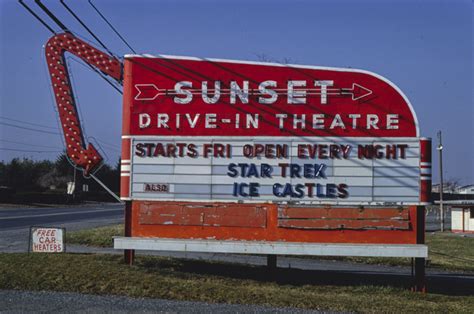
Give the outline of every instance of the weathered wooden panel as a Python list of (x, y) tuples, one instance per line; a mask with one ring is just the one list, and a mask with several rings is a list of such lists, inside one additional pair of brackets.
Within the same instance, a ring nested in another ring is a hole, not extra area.
[(183, 211), (184, 206), (180, 204), (168, 204), (164, 206), (160, 205), (144, 204), (140, 207), (140, 213), (139, 220), (140, 224), (147, 224), (170, 225), (202, 225), (202, 217), (191, 210)]
[(278, 219), (278, 227), (285, 228), (308, 229), (368, 229), (405, 230), (409, 229), (409, 221), (401, 220), (361, 220), (339, 219)]
[(307, 219), (311, 218), (316, 219), (378, 219), (405, 220), (409, 219), (408, 208), (404, 208), (400, 209), (396, 208), (335, 208), (300, 207), (286, 207), (280, 206), (278, 212), (278, 218), (287, 219)]
[(140, 206), (139, 223), (143, 225), (169, 225), (192, 226), (240, 227), (259, 228), (266, 228), (266, 207), (262, 206), (252, 205), (231, 204), (227, 205), (213, 206), (182, 204), (159, 204), (147, 203)]

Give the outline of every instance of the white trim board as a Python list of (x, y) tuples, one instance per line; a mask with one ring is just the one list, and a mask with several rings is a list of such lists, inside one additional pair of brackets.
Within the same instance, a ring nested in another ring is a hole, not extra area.
[(428, 246), (421, 244), (368, 244), (334, 243), (312, 243), (290, 242), (248, 241), (229, 241), (207, 240), (183, 239), (155, 238), (131, 237), (114, 237), (114, 249), (150, 250), (163, 251), (188, 252), (221, 253), (246, 254), (254, 254), (295, 255), (330, 256), (358, 256), (424, 258), (428, 258)]

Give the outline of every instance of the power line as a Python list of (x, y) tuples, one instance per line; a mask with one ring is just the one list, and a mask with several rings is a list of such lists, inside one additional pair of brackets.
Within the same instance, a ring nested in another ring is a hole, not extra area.
[(117, 153), (120, 153), (120, 151), (111, 147), (109, 147), (105, 146), (105, 149), (111, 150)]
[(60, 149), (57, 147), (49, 146), (33, 144), (26, 143), (13, 141), (9, 140), (0, 139), (1, 142), (5, 142), (15, 144), (28, 146), (39, 147), (45, 148), (49, 148)]
[(66, 0), (60, 0), (61, 3), (72, 16), (83, 26), (90, 35), (94, 37), (97, 41), (110, 55), (115, 56), (100, 39), (94, 34), (90, 28), (86, 26), (84, 22), (80, 19), (68, 5), (64, 2)]
[(69, 33), (70, 33), (69, 29), (48, 9), (44, 4), (42, 4), (40, 0), (35, 0), (35, 3), (52, 19), (64, 32)]
[[(56, 132), (51, 132), (37, 129), (20, 126), (3, 122), (0, 121), (0, 124), (8, 126), (27, 130), (44, 133), (57, 135), (61, 134)], [(40, 145), (31, 144), (12, 141), (0, 139), (0, 141), (6, 142), (23, 145), (48, 148), (56, 148), (56, 147)], [(97, 141), (101, 143), (109, 149), (113, 150), (117, 152), (120, 152), (118, 146), (105, 142), (96, 138)]]
[[(35, 3), (53, 20), (63, 31), (69, 33), (73, 33), (47, 8), (44, 4), (42, 4), (40, 0), (35, 0)], [(87, 64), (91, 69), (102, 77), (108, 83), (116, 90), (122, 95), (122, 91), (105, 78), (103, 74), (98, 70), (96, 68), (89, 64)], [(22, 3), (32, 14), (34, 13)], [(44, 21), (40, 20), (45, 26), (47, 25)], [(39, 18), (36, 14), (35, 17)], [(53, 31), (54, 35), (55, 34), (57, 33)]]
[(136, 54), (136, 52), (128, 43), (120, 34), (112, 25), (106, 18), (94, 5), (91, 0), (88, 0), (89, 3), (100, 16), (109, 26), (122, 41), (123, 42), (132, 50), (132, 52)]
[(113, 151), (116, 152), (120, 153), (120, 152), (119, 150), (108, 145), (102, 143), (102, 144), (105, 148)]
[(104, 146), (106, 149), (114, 151), (120, 153), (120, 148), (117, 146), (113, 144), (108, 143), (95, 137), (90, 137), (93, 139), (97, 142), (96, 144), (101, 147)]
[(111, 81), (100, 71), (91, 65), (87, 63), (84, 64), (81, 59), (71, 58), (68, 57), (67, 59), (75, 62), (86, 68), (87, 68), (95, 72), (96, 73), (103, 79), (118, 92), (122, 95), (123, 95), (123, 93), (120, 89), (119, 87), (118, 87)]
[[(52, 129), (56, 130), (59, 128), (55, 128), (39, 124), (32, 123), (24, 121), (0, 116), (0, 119), (4, 119), (13, 121), (21, 123), (28, 124), (40, 127)], [(0, 139), (0, 141), (12, 143), (17, 144), (32, 146), (48, 148), (58, 148), (56, 147), (40, 145), (25, 143), (18, 142), (7, 140)], [(109, 148), (115, 150), (115, 151), (119, 151), (120, 147), (117, 145), (110, 143), (107, 142), (97, 138), (94, 139), (106, 146), (109, 146)], [(5, 125), (19, 128), (23, 128), (34, 131), (45, 132), (49, 133), (49, 131), (39, 130), (31, 128), (32, 129), (21, 126), (18, 126), (0, 121), (0, 124), (4, 124)], [(58, 133), (52, 132), (52, 134), (60, 134)]]
[(21, 129), (23, 129), (37, 132), (51, 134), (55, 135), (59, 135), (61, 134), (57, 132), (53, 132), (42, 130), (31, 128), (20, 126), (8, 123), (2, 122), (0, 120), (0, 124), (4, 125)]
[(46, 151), (42, 150), (23, 150), (19, 149), (5, 148), (0, 147), (0, 150), (12, 151), (21, 152), (39, 153), (54, 153), (61, 152), (61, 150), (50, 150)]
[(19, 3), (32, 15), (45, 27), (52, 33), (55, 34), (57, 33), (42, 19), (26, 5), (23, 1), (24, 0), (19, 0)]
[(52, 127), (44, 125), (28, 122), (20, 120), (10, 118), (6, 117), (0, 116), (0, 119), (3, 119), (8, 120), (25, 124), (36, 126), (44, 128), (52, 129), (56, 130), (59, 128), (55, 127)]
[(96, 140), (106, 145), (117, 148), (117, 149), (121, 148), (117, 145), (109, 143), (97, 138), (95, 138)]

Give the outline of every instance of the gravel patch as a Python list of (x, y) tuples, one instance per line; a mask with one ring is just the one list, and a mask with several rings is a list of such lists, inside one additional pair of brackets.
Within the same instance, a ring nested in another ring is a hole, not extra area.
[(253, 305), (221, 304), (213, 304), (202, 302), (178, 301), (161, 299), (133, 298), (118, 296), (99, 296), (74, 293), (41, 291), (37, 292), (29, 291), (0, 290), (0, 313), (23, 313), (27, 312), (44, 313), (48, 312), (63, 313), (177, 313), (330, 313), (326, 312), (311, 311), (293, 308), (276, 308)]

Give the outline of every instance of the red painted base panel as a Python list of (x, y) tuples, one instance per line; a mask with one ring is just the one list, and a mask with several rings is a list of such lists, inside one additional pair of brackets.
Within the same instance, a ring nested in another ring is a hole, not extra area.
[(424, 208), (414, 206), (399, 208), (361, 208), (301, 207), (273, 204), (204, 203), (181, 202), (133, 201), (131, 205), (132, 213), (131, 237), (148, 237), (230, 240), (283, 241), (319, 243), (366, 243), (411, 244), (417, 244), (416, 229), (416, 212)]

